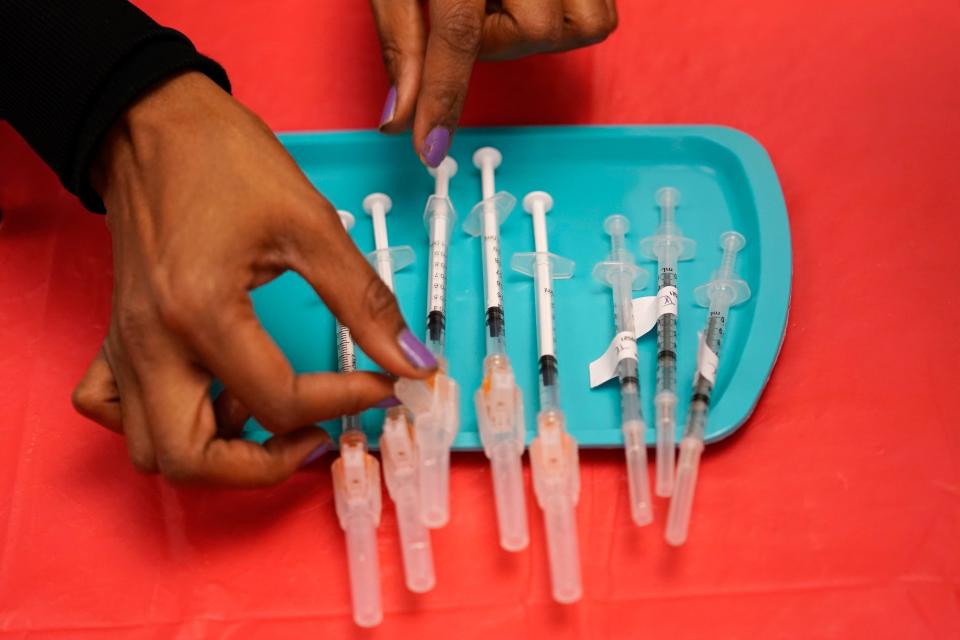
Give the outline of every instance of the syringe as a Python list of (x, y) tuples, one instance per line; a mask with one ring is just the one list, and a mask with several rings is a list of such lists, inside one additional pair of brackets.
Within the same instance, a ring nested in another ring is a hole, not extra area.
[(535, 493), (544, 514), (553, 596), (558, 603), (571, 603), (579, 600), (582, 594), (581, 576), (575, 508), (578, 501), (580, 484), (577, 443), (565, 430), (565, 418), (559, 403), (558, 363), (555, 349), (553, 279), (568, 279), (573, 276), (574, 262), (548, 252), (546, 214), (553, 206), (552, 196), (539, 190), (525, 195), (523, 208), (532, 215), (536, 252), (514, 254), (511, 265), (514, 270), (534, 278), (538, 336), (540, 408), (537, 419), (537, 435), (529, 446)]
[(745, 238), (737, 232), (729, 231), (720, 235), (720, 244), (724, 251), (720, 267), (709, 282), (696, 288), (694, 292), (696, 303), (709, 308), (705, 336), (699, 348), (693, 392), (689, 408), (684, 436), (681, 441), (676, 483), (669, 508), (665, 537), (667, 542), (673, 545), (682, 545), (687, 537), (700, 457), (704, 447), (704, 437), (711, 393), (716, 380), (716, 374), (719, 361), (718, 356), (726, 324), (729, 307), (748, 300), (751, 294), (748, 284), (736, 274), (735, 269), (736, 254), (745, 246)]
[(484, 279), (486, 334), (486, 351), (483, 380), (474, 397), (480, 435), (486, 456), (490, 459), (501, 548), (509, 551), (518, 551), (527, 547), (529, 538), (522, 468), (525, 433), (522, 395), (506, 351), (499, 227), (511, 212), (517, 200), (507, 192), (495, 192), (494, 172), (502, 160), (501, 152), (491, 147), (483, 147), (474, 152), (473, 163), (481, 172), (483, 200), (474, 207), (462, 226), (469, 235), (482, 236), (482, 256)]
[[(336, 510), (339, 522), (345, 533), (354, 622), (360, 627), (373, 627), (380, 623), (382, 618), (381, 590), (376, 536), (381, 514), (381, 496), (379, 463), (367, 450), (367, 438), (361, 427), (358, 414), (342, 417), (342, 433), (339, 441), (341, 454), (331, 466)], [(356, 359), (353, 341), (349, 329), (337, 322), (338, 354), (339, 371), (346, 373), (356, 371)], [(341, 221), (348, 232), (354, 223), (353, 215), (344, 211), (338, 211)]]
[(658, 297), (672, 298), (673, 304), (657, 321), (658, 348), (657, 367), (657, 392), (654, 399), (656, 431), (656, 472), (655, 491), (658, 496), (668, 497), (672, 494), (674, 478), (676, 415), (676, 374), (677, 352), (676, 348), (678, 296), (677, 283), (677, 261), (691, 259), (695, 255), (696, 243), (691, 239), (683, 237), (681, 230), (674, 222), (675, 209), (680, 199), (680, 192), (673, 187), (663, 187), (656, 192), (655, 196), (661, 210), (661, 221), (656, 233), (643, 239), (640, 244), (640, 253), (645, 258), (658, 261)]
[(424, 216), (430, 239), (430, 259), (428, 271), (427, 316), (426, 344), (441, 365), (438, 371), (428, 380), (400, 379), (395, 386), (396, 395), (414, 414), (414, 436), (417, 452), (421, 514), (424, 524), (433, 528), (444, 526), (449, 521), (449, 471), (450, 449), (459, 427), (459, 389), (454, 379), (448, 375), (445, 357), (445, 304), (447, 255), (450, 233), (457, 216), (448, 196), (449, 180), (457, 173), (457, 163), (447, 156), (438, 167), (429, 171), (435, 178), (435, 193), (428, 199)]
[[(406, 585), (412, 592), (424, 592), (432, 589), (435, 583), (435, 576), (430, 535), (422, 521), (416, 455), (412, 434), (412, 422), (406, 409), (398, 405), (387, 410), (380, 441), (381, 453), (388, 492), (395, 505)], [(388, 288), (393, 291), (393, 273), (413, 262), (413, 251), (409, 246), (389, 247), (386, 216), (392, 205), (390, 198), (381, 192), (367, 195), (363, 202), (364, 210), (372, 216), (376, 249), (367, 257), (377, 269)]]
[(643, 288), (649, 276), (647, 272), (635, 264), (634, 257), (625, 247), (625, 235), (629, 228), (629, 221), (625, 216), (614, 214), (605, 219), (604, 229), (611, 237), (611, 251), (606, 261), (597, 264), (593, 270), (594, 279), (611, 288), (613, 293), (618, 346), (617, 353), (617, 373), (620, 381), (621, 401), (621, 417), (628, 474), (628, 486), (632, 519), (639, 526), (649, 524), (653, 518), (647, 471), (647, 459), (645, 437), (645, 423), (641, 413), (636, 340), (632, 303), (632, 290)]

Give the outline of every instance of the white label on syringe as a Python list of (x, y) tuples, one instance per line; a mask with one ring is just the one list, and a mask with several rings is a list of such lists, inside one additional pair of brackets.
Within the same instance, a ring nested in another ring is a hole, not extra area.
[(627, 331), (616, 334), (604, 354), (589, 364), (590, 387), (594, 388), (601, 385), (617, 376), (617, 365), (622, 360), (630, 359), (637, 361), (638, 355), (636, 340), (633, 334)]
[(657, 295), (640, 297), (633, 299), (632, 306), (635, 334), (638, 338), (646, 334), (656, 326), (658, 318), (666, 314), (677, 314), (677, 288), (672, 286), (667, 286), (660, 289)]
[[(718, 355), (711, 350), (705, 341), (703, 332), (698, 332), (698, 342), (699, 340), (697, 355), (697, 373), (707, 379), (711, 384), (715, 384), (718, 365), (719, 360)], [(694, 383), (697, 381), (695, 375)]]
[(678, 293), (676, 286), (664, 286), (657, 292), (658, 308), (658, 317), (668, 313), (677, 315), (678, 305), (677, 307)]
[(437, 311), (442, 313), (444, 309), (446, 276), (445, 272), (447, 256), (447, 222), (446, 218), (436, 218), (433, 222), (431, 234), (433, 238), (430, 249), (428, 304), (428, 313)]

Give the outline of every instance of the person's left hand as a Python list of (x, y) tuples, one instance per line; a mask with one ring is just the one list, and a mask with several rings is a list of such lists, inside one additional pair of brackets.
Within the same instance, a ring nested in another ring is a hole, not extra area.
[(427, 34), (420, 0), (371, 0), (387, 71), (392, 83), (384, 108), (380, 128), (384, 133), (397, 133), (413, 127), (413, 144), (421, 160), (429, 166), (436, 167), (446, 155), (461, 113), (473, 65), (477, 58), (493, 60), (515, 59), (532, 54), (565, 51), (603, 41), (617, 26), (616, 0), (428, 0), (430, 30)]

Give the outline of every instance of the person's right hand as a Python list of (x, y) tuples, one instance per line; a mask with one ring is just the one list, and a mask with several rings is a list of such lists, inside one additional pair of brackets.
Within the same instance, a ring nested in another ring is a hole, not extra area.
[[(390, 374), (415, 378), (426, 377), (437, 364), (423, 345), (408, 331), (393, 296), (344, 232), (335, 209), (315, 190), (269, 129), (256, 117), (202, 74), (189, 72), (166, 81), (131, 106), (106, 139), (90, 177), (106, 204), (114, 257), (114, 289), (111, 322), (103, 346), (73, 396), (78, 412), (125, 436), (134, 467), (144, 472), (161, 472), (173, 481), (258, 486), (279, 482), (329, 443), (329, 435), (312, 425), (317, 421), (354, 413), (393, 396), (390, 377), (371, 372), (297, 374), (255, 317), (248, 292), (290, 268), (305, 278), (332, 311), (351, 330), (358, 345)], [(264, 446), (236, 438), (250, 413), (274, 435)], [(221, 380), (226, 389), (215, 404), (208, 397), (213, 376)], [(315, 341), (334, 341), (334, 335), (317, 334)]]

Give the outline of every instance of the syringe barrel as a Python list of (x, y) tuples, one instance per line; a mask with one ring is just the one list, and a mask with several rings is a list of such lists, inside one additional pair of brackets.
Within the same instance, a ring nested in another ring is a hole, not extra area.
[(729, 309), (729, 305), (725, 304), (721, 301), (711, 302), (708, 314), (708, 320), (705, 332), (705, 343), (715, 354), (719, 355)]
[(684, 437), (694, 437), (703, 440), (705, 436), (705, 430), (709, 409), (710, 396), (712, 388), (712, 383), (702, 375), (697, 374), (692, 398), (688, 408), (687, 421), (684, 432)]
[(558, 603), (567, 604), (577, 602), (582, 596), (582, 584), (575, 505), (567, 496), (555, 495), (543, 504), (544, 522), (547, 541), (553, 597)]
[(614, 299), (615, 317), (618, 332), (628, 332), (633, 333), (634, 329), (634, 323), (632, 305), (632, 299), (633, 279), (632, 275), (625, 271), (621, 271), (612, 275), (612, 287)]
[(676, 546), (683, 544), (687, 536), (695, 491), (700, 459), (704, 446), (703, 439), (692, 436), (685, 436), (680, 443), (680, 452), (677, 470), (677, 478), (669, 508), (665, 536), (667, 542)]
[(376, 526), (373, 518), (365, 514), (359, 514), (348, 518), (344, 524), (347, 552), (354, 623), (362, 627), (374, 627), (382, 621), (382, 610), (379, 567), (376, 538)]
[[(656, 470), (655, 493), (662, 497), (668, 497), (672, 494), (674, 482), (675, 456), (676, 407), (677, 401), (676, 389), (677, 367), (677, 314), (667, 313), (658, 317), (657, 326), (658, 353), (657, 358), (657, 392), (654, 400), (655, 408), (656, 440)], [(659, 264), (658, 283), (659, 289), (677, 286), (677, 278), (675, 253), (671, 259), (660, 258)]]
[(636, 420), (642, 420), (642, 413), (640, 403), (640, 394), (637, 361), (631, 358), (626, 358), (618, 362), (617, 371), (620, 383), (621, 405), (621, 418), (624, 422)]
[(482, 230), (481, 234), (482, 240), (482, 262), (484, 277), (485, 308), (500, 308), (502, 317), (503, 302), (502, 289), (502, 277), (500, 239), (498, 215), (494, 203), (488, 203), (484, 205)]
[(541, 359), (546, 355), (554, 356), (556, 352), (556, 345), (554, 323), (553, 292), (553, 278), (550, 254), (537, 251), (534, 261), (535, 306), (537, 321), (539, 355)]
[[(503, 329), (503, 312), (501, 307), (496, 307), (487, 310), (486, 356), (506, 356), (506, 352), (505, 333)], [(491, 316), (499, 318), (498, 327), (500, 328), (495, 328), (491, 322)]]
[(361, 421), (359, 415), (353, 414), (355, 415), (346, 415), (341, 418), (342, 432), (352, 431), (362, 431)]
[(539, 397), (540, 406), (542, 410), (559, 410), (560, 406), (559, 399), (559, 382), (556, 370), (556, 359), (552, 357), (549, 357), (540, 359), (540, 374)]
[(671, 313), (667, 313), (660, 316), (657, 321), (658, 350), (657, 361), (657, 392), (676, 392), (677, 338), (677, 316)]
[(520, 551), (528, 546), (529, 536), (522, 466), (522, 453), (518, 453), (512, 442), (504, 442), (492, 448), (490, 460), (500, 544), (503, 549), (509, 551)]
[(420, 593), (428, 591), (435, 585), (435, 575), (431, 541), (429, 531), (421, 519), (420, 507), (416, 493), (416, 486), (411, 483), (393, 494), (400, 538), (406, 586), (411, 592)]
[(443, 356), (445, 344), (445, 322), (446, 276), (448, 240), (452, 223), (452, 212), (447, 199), (434, 196), (427, 203), (430, 246), (430, 255), (428, 271), (427, 320), (426, 341), (428, 348), (436, 356)]

